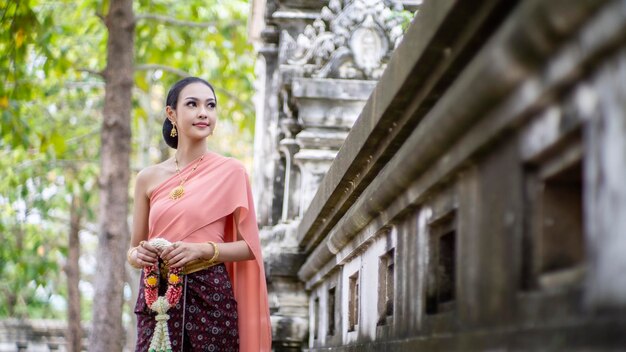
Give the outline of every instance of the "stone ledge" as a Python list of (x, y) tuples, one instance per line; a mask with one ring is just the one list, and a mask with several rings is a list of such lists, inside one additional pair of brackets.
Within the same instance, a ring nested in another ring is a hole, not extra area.
[(308, 78), (299, 77), (293, 78), (292, 85), (292, 89), (293, 97), (298, 98), (323, 98), (335, 100), (366, 100), (369, 96), (376, 85), (376, 81), (339, 79), (319, 78)]
[(622, 350), (626, 342), (626, 334), (620, 333), (626, 326), (626, 320), (622, 319), (609, 318), (605, 319), (566, 321), (562, 325), (552, 326), (537, 325), (514, 328), (504, 328), (485, 330), (476, 330), (454, 335), (448, 334), (439, 334), (435, 336), (422, 336), (400, 339), (392, 341), (375, 341), (345, 346), (340, 346), (321, 348), (313, 348), (309, 351), (347, 352), (388, 351), (398, 352), (427, 351), (480, 351), (487, 350), (528, 351), (569, 351), (594, 350), (613, 351)]
[(297, 10), (281, 10), (277, 11), (272, 14), (272, 19), (277, 22), (290, 20), (295, 19), (305, 20), (312, 21), (316, 19), (319, 15), (319, 12), (315, 11)]

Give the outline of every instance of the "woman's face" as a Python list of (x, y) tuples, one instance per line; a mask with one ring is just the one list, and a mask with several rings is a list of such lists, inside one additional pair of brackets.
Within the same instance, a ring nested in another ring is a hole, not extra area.
[(212, 134), (217, 121), (216, 106), (216, 99), (212, 90), (206, 85), (200, 82), (194, 82), (183, 88), (180, 93), (175, 111), (168, 109), (168, 113), (175, 124), (180, 138), (201, 139), (205, 138)]

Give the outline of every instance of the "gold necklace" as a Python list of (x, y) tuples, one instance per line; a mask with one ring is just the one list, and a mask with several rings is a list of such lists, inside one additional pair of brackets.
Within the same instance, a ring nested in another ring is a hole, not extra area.
[(184, 190), (183, 185), (189, 177), (197, 168), (204, 157), (204, 155), (202, 155), (196, 164), (193, 168), (183, 180), (180, 175), (180, 170), (176, 155), (174, 155), (176, 167), (176, 172), (179, 178), (181, 178), (180, 181), (179, 185), (173, 189), (172, 190), (169, 195), (169, 199), (176, 200), (182, 198), (184, 194)]

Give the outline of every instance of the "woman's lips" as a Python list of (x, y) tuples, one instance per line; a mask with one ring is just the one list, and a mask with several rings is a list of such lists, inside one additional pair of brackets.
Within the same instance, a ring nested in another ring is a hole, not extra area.
[(209, 124), (205, 123), (197, 123), (193, 125), (197, 127), (204, 128), (209, 127)]

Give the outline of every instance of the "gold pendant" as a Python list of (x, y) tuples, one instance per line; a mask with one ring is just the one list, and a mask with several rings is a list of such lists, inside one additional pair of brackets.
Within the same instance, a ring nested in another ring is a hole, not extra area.
[(184, 188), (181, 186), (183, 185), (180, 185), (176, 187), (170, 192), (169, 198), (170, 196), (170, 199), (175, 200), (182, 198), (182, 197), (184, 194)]

